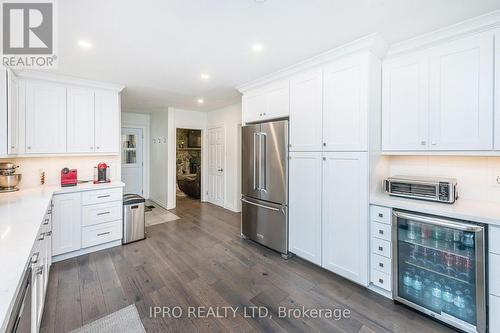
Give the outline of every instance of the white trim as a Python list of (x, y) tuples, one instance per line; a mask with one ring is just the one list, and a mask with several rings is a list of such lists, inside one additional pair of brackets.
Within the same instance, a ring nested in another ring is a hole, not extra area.
[[(137, 129), (141, 129), (143, 138), (142, 137), (143, 153), (143, 163), (142, 167), (143, 171), (143, 182), (142, 186), (143, 190), (142, 196), (146, 199), (149, 199), (150, 193), (150, 171), (149, 167), (150, 161), (150, 151), (149, 142), (150, 134), (149, 130), (150, 125), (137, 125), (129, 123), (122, 123), (121, 128)], [(121, 148), (121, 142), (120, 145)]]
[(168, 108), (167, 115), (167, 187), (167, 196), (166, 209), (172, 209), (176, 207), (176, 141), (176, 137), (175, 114), (175, 109), (171, 108)]
[(272, 82), (289, 77), (297, 73), (312, 69), (353, 53), (363, 51), (370, 51), (380, 58), (383, 58), (387, 50), (388, 46), (385, 40), (377, 33), (374, 33), (358, 39), (313, 57), (260, 78), (237, 86), (236, 89), (242, 93), (247, 91)]
[(83, 248), (79, 250), (54, 256), (52, 257), (52, 261), (53, 263), (71, 258), (90, 253), (113, 247), (120, 246), (122, 245), (122, 240), (121, 238), (118, 240), (113, 241), (103, 244), (101, 244), (94, 246), (86, 248)]
[(451, 151), (435, 151), (425, 150), (423, 151), (382, 151), (380, 154), (384, 156), (395, 156), (399, 155), (404, 156), (471, 156), (492, 157), (496, 157), (500, 156), (500, 151), (493, 151), (495, 150), (487, 151), (465, 151), (461, 150)]
[(492, 12), (463, 21), (429, 33), (425, 34), (391, 45), (387, 53), (388, 58), (408, 52), (433, 46), (437, 44), (449, 41), (469, 35), (476, 34), (488, 30), (500, 27), (500, 9)]
[(17, 77), (23, 79), (31, 79), (47, 81), (65, 84), (83, 86), (102, 89), (110, 90), (120, 92), (126, 87), (124, 85), (109, 83), (102, 82), (84, 79), (68, 76), (52, 74), (52, 73), (39, 72), (33, 71), (24, 70), (16, 72)]

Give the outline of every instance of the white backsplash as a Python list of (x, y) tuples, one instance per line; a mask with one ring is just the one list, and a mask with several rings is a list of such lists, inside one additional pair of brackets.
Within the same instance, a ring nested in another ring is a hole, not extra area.
[(500, 202), (500, 186), (496, 181), (496, 177), (500, 175), (500, 157), (478, 157), (438, 156), (388, 156), (388, 169), (389, 175), (407, 175), (441, 177), (456, 178), (458, 182), (458, 196), (465, 199), (495, 202)]
[(18, 188), (31, 188), (39, 185), (40, 181), (40, 171), (45, 171), (45, 184), (52, 185), (60, 185), (60, 173), (62, 168), (67, 167), (70, 169), (77, 169), (79, 180), (93, 180), (93, 168), (100, 162), (104, 162), (110, 166), (110, 180), (121, 180), (121, 165), (120, 156), (116, 155), (113, 156), (84, 156), (52, 157), (7, 158), (1, 158), (0, 162), (12, 162), (19, 166), (16, 172), (22, 174), (22, 179)]

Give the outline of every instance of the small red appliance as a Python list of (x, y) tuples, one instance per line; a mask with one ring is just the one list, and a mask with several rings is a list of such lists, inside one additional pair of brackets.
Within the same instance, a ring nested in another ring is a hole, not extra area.
[(94, 167), (94, 178), (93, 182), (94, 184), (101, 183), (108, 183), (110, 182), (109, 175), (110, 171), (109, 166), (105, 163), (102, 162), (97, 165), (97, 167)]
[(63, 168), (61, 171), (61, 186), (63, 187), (72, 186), (76, 186), (77, 184), (77, 170), (75, 169)]

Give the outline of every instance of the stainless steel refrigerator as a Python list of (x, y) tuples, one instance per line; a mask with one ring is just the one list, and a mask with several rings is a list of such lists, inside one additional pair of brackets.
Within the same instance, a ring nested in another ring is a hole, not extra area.
[(281, 120), (243, 126), (242, 132), (242, 216), (241, 231), (242, 237), (252, 240), (279, 252), (286, 256), (288, 255), (288, 129), (288, 120)]

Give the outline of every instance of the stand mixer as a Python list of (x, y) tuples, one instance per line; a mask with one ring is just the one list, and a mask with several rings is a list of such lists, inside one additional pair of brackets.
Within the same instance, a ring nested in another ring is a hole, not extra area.
[(5, 192), (11, 192), (18, 191), (17, 185), (18, 185), (22, 178), (22, 174), (16, 174), (15, 169), (19, 167), (14, 164), (9, 162), (0, 163), (0, 193)]

